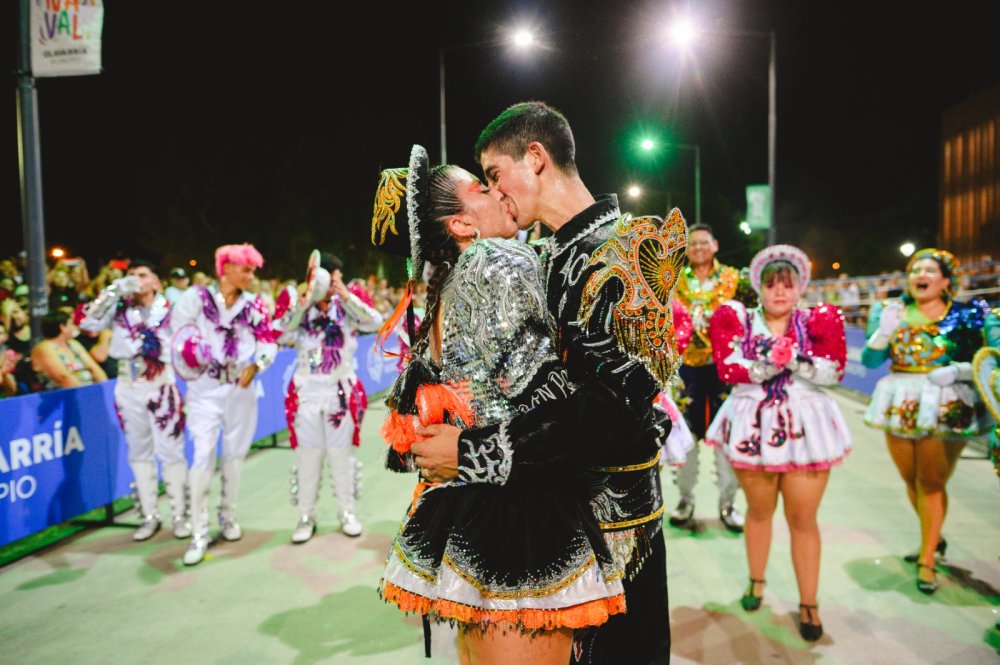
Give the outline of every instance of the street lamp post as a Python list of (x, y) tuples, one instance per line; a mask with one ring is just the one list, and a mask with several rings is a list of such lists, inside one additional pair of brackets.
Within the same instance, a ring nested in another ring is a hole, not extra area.
[[(439, 102), (440, 146), (441, 164), (447, 164), (447, 136), (446, 113), (446, 75), (445, 67), (446, 51), (463, 49), (481, 46), (492, 46), (501, 44), (507, 41), (506, 39), (495, 39), (491, 40), (485, 40), (450, 46), (439, 46)], [(526, 48), (532, 44), (535, 39), (529, 30), (518, 30), (512, 34), (510, 41), (518, 48)]]
[[(710, 30), (701, 32), (708, 34), (761, 37), (769, 38), (768, 92), (768, 186), (771, 198), (769, 226), (767, 237), (769, 246), (775, 244), (777, 239), (776, 232), (776, 129), (777, 123), (776, 100), (776, 32), (772, 30), (766, 32), (754, 31), (731, 31)], [(698, 31), (688, 22), (683, 21), (673, 25), (669, 33), (674, 40), (685, 46), (693, 40)]]

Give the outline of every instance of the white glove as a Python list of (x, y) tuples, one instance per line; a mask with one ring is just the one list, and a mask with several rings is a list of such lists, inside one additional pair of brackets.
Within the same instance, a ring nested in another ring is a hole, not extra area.
[(785, 369), (775, 365), (767, 360), (759, 359), (752, 363), (748, 371), (751, 382), (756, 383), (763, 383), (771, 379), (781, 373)]
[(138, 276), (133, 275), (128, 275), (128, 276), (116, 279), (111, 283), (113, 285), (121, 296), (126, 297), (138, 292), (141, 287)]
[(928, 375), (928, 380), (932, 383), (939, 386), (947, 386), (959, 381), (968, 381), (972, 379), (971, 363), (957, 362), (932, 370)]
[(894, 299), (888, 302), (884, 307), (881, 312), (877, 331), (869, 339), (866, 345), (875, 350), (881, 350), (887, 347), (894, 333), (902, 321), (905, 310), (903, 303), (899, 300)]

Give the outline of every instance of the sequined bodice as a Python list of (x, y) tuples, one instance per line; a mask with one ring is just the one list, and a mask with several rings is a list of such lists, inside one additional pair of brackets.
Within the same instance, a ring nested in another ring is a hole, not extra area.
[(473, 243), (461, 256), (442, 289), (441, 300), (442, 343), (440, 365), (442, 380), (459, 387), (469, 398), (475, 414), (475, 426), (479, 427), (503, 421), (545, 399), (565, 397), (571, 388), (555, 353), (547, 325), (540, 263), (532, 248), (514, 240), (488, 239)]
[(889, 349), (893, 371), (924, 373), (956, 361), (969, 362), (975, 352), (982, 344), (982, 332), (985, 319), (983, 309), (976, 305), (952, 302), (947, 313), (937, 321), (915, 326), (902, 323), (893, 334)]

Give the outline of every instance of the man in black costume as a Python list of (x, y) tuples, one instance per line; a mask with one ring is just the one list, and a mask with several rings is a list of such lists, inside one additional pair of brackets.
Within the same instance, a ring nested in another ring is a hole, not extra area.
[(575, 140), (564, 115), (542, 102), (525, 102), (508, 108), (483, 130), (474, 150), (491, 188), (502, 195), (520, 228), (530, 228), (538, 219), (553, 232), (541, 256), (546, 276), (547, 301), (555, 330), (557, 350), (578, 390), (567, 398), (543, 403), (526, 413), (498, 425), (466, 431), (447, 425), (432, 426), (419, 431), (430, 439), (412, 446), (417, 464), (429, 480), (440, 481), (456, 478), (466, 482), (504, 483), (513, 475), (560, 463), (589, 466), (600, 478), (592, 505), (613, 556), (624, 570), (627, 614), (615, 616), (597, 630), (576, 636), (573, 662), (644, 664), (669, 662), (670, 638), (665, 546), (662, 530), (663, 501), (658, 468), (659, 446), (670, 427), (665, 415), (652, 407), (660, 387), (646, 364), (624, 349), (613, 329), (614, 312), (627, 290), (621, 279), (606, 279), (580, 312), (588, 282), (604, 267), (601, 261), (591, 261), (593, 254), (607, 242), (621, 216), (615, 194), (594, 198), (581, 179), (575, 166)]

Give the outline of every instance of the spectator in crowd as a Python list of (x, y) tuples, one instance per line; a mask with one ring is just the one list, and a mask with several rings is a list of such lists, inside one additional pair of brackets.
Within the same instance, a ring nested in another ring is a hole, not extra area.
[(6, 326), (0, 323), (0, 396), (12, 396), (18, 393), (18, 387), (14, 374), (19, 354), (11, 349), (7, 347), (8, 334)]
[[(40, 389), (38, 378), (33, 369), (30, 358), (32, 335), (29, 318), (27, 312), (15, 298), (5, 299), (0, 305), (0, 320), (8, 334), (6, 345), (17, 354), (14, 376), (17, 384), (19, 393), (32, 392)], [(23, 285), (26, 291), (27, 286)]]
[(44, 339), (31, 350), (32, 367), (41, 375), (44, 389), (70, 388), (91, 384), (108, 379), (105, 372), (75, 338), (80, 331), (65, 311), (57, 310), (43, 316), (41, 326)]
[(13, 291), (13, 297), (19, 307), (25, 311), (29, 310), (29, 288), (27, 284), (18, 284)]
[(99, 331), (90, 330), (80, 326), (84, 316), (84, 304), (80, 303), (72, 312), (72, 320), (80, 329), (80, 335), (76, 338), (102, 368), (109, 379), (118, 378), (118, 364), (116, 360), (110, 357), (110, 349), (112, 332), (110, 328), (106, 328)]
[(180, 267), (174, 267), (169, 274), (169, 284), (165, 290), (164, 295), (171, 305), (176, 305), (181, 296), (190, 285), (191, 280), (186, 271)]
[(192, 276), (191, 282), (194, 286), (207, 287), (209, 286), (211, 280), (209, 278), (204, 272), (200, 271), (195, 271)]

